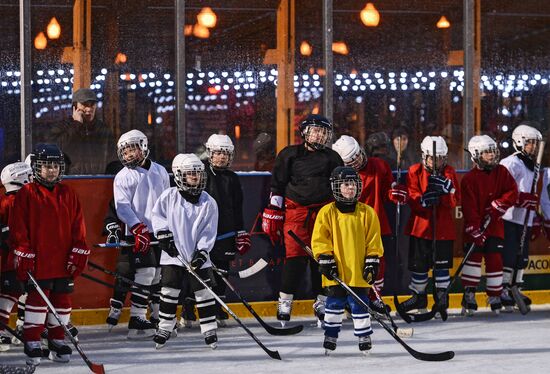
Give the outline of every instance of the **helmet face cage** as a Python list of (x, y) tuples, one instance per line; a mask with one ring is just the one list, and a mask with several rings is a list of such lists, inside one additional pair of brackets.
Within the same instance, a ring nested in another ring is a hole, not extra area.
[[(526, 155), (531, 157), (537, 154), (541, 139), (538, 137), (528, 137), (522, 136), (522, 137), (518, 139), (514, 139), (513, 145), (514, 144), (515, 151), (521, 152)], [(527, 145), (532, 143), (534, 143), (534, 147), (531, 149), (529, 153), (527, 153), (525, 149)]]
[(363, 149), (359, 149), (359, 151), (357, 152), (348, 159), (344, 160), (344, 164), (347, 166), (351, 167), (357, 171), (361, 170), (363, 168), (367, 161), (367, 157)]
[(331, 178), (331, 187), (335, 200), (342, 203), (347, 204), (352, 204), (357, 202), (361, 194), (362, 187), (362, 183), (361, 179), (356, 176), (354, 176), (339, 178), (341, 177)]
[[(499, 162), (500, 158), (500, 152), (495, 143), (483, 149), (476, 149), (472, 155), (471, 154), (472, 161), (478, 165), (480, 169), (485, 170), (490, 170), (494, 168)], [(493, 158), (488, 161), (483, 159), (483, 155), (487, 154), (493, 154)]]
[(302, 135), (307, 145), (316, 150), (320, 150), (323, 149), (329, 145), (332, 139), (333, 131), (329, 128), (325, 126), (314, 124), (308, 124), (303, 131)]
[[(32, 161), (32, 166), (34, 178), (36, 180), (41, 184), (47, 187), (52, 187), (56, 184), (61, 181), (65, 173), (65, 163), (63, 159), (57, 160), (41, 160), (40, 159)], [(48, 174), (54, 173), (57, 169), (59, 172), (55, 178), (49, 178)]]
[(179, 168), (174, 171), (174, 176), (175, 182), (179, 190), (183, 191), (195, 196), (200, 194), (205, 189), (207, 176), (204, 168), (193, 168), (185, 169)]
[[(433, 172), (433, 166), (432, 168), (433, 162), (431, 154), (432, 153), (426, 153), (422, 152), (422, 158), (423, 164), (426, 170), (431, 173)], [(437, 154), (435, 162), (436, 161), (437, 170), (440, 171), (447, 165), (447, 161), (448, 159), (447, 155), (438, 155)], [(432, 161), (432, 165), (428, 165), (428, 160)]]
[[(217, 169), (225, 169), (229, 168), (233, 160), (234, 156), (234, 149), (229, 147), (223, 146), (214, 147), (206, 145), (206, 147), (209, 161), (211, 166)], [(227, 156), (226, 161), (224, 160), (214, 159), (220, 157), (216, 154), (221, 154)]]
[(142, 164), (149, 154), (149, 150), (145, 139), (132, 139), (118, 145), (117, 150), (117, 154), (119, 159), (123, 165), (131, 169), (134, 169)]

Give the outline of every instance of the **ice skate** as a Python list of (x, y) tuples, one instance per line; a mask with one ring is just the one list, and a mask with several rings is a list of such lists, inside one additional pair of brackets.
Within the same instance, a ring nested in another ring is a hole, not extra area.
[(284, 327), (287, 321), (291, 320), (290, 319), (292, 307), (292, 299), (283, 299), (279, 298), (278, 302), (277, 311), (277, 318), (281, 323), (282, 327)]
[(489, 296), (488, 301), (489, 307), (490, 305), (491, 310), (495, 315), (499, 315), (501, 310), (503, 306), (501, 300), (499, 296)]
[(128, 326), (128, 332), (127, 339), (134, 340), (146, 339), (154, 336), (155, 332), (155, 327), (150, 321), (138, 316), (134, 316), (130, 318)]
[(204, 333), (205, 341), (205, 343), (211, 347), (212, 349), (216, 349), (217, 347), (217, 342), (218, 342), (216, 330), (211, 330)]
[(27, 365), (37, 366), (40, 365), (41, 359), (43, 355), (43, 354), (40, 341), (31, 341), (24, 344), (24, 352), (27, 356), (27, 357), (26, 361)]
[[(16, 324), (15, 330), (18, 334), (19, 336), (23, 336), (23, 320), (17, 319)], [(12, 337), (12, 341), (11, 344), (17, 346), (22, 344), (22, 343), (18, 338), (14, 337)]]
[(110, 331), (114, 328), (113, 327), (117, 325), (122, 311), (123, 306), (122, 302), (119, 301), (114, 299), (110, 299), (110, 307), (109, 314), (106, 320), (106, 322), (108, 326), (109, 331)]
[(48, 341), (48, 348), (50, 351), (49, 355), (49, 359), (56, 362), (60, 362), (65, 363), (69, 362), (72, 353), (72, 349), (66, 344), (64, 340), (59, 340), (56, 339)]
[(461, 314), (468, 317), (472, 317), (474, 314), (476, 310), (477, 312), (478, 306), (475, 297), (475, 288), (471, 287), (466, 287), (463, 296), (461, 304), (462, 305), (462, 309)]
[(503, 307), (501, 311), (504, 313), (511, 313), (513, 312), (515, 303), (511, 294), (509, 285), (505, 285), (503, 288), (502, 292), (500, 297), (502, 306)]
[(323, 346), (325, 349), (325, 355), (328, 356), (329, 356), (331, 352), (335, 350), (337, 345), (337, 337), (325, 336), (323, 344)]
[(153, 338), (153, 340), (156, 344), (156, 348), (157, 350), (163, 348), (168, 340), (169, 340), (171, 336), (171, 332), (167, 330), (161, 329), (159, 329)]
[(424, 293), (420, 294), (413, 292), (412, 296), (408, 299), (403, 302), (400, 306), (401, 311), (408, 313), (412, 311), (416, 310), (420, 313), (425, 313), (427, 306), (427, 295)]
[(0, 331), (0, 352), (4, 352), (9, 350), (12, 343), (12, 340), (8, 333), (4, 331)]
[(363, 336), (359, 337), (359, 341), (358, 342), (359, 349), (364, 355), (368, 355), (369, 354), (371, 349), (372, 349), (372, 342), (370, 336), (371, 335), (367, 336)]

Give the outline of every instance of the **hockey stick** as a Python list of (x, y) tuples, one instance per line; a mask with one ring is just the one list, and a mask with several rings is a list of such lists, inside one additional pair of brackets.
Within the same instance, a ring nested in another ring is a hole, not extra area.
[[(25, 341), (24, 337), (15, 330), (13, 329), (8, 325), (1, 321), (0, 322), (0, 327), (7, 331), (14, 337), (20, 341), (21, 341), (24, 345)], [(50, 352), (48, 348), (42, 348), (42, 357), (48, 357)], [(1, 371), (0, 369), (0, 373), (4, 373)]]
[(120, 280), (123, 282), (135, 287), (139, 289), (147, 289), (150, 287), (145, 285), (138, 283), (133, 280), (122, 275), (116, 272), (108, 270), (102, 266), (90, 261), (88, 261), (88, 266), (95, 269), (99, 270)]
[[(424, 361), (444, 361), (452, 359), (454, 356), (454, 351), (449, 351), (438, 353), (426, 353), (417, 351), (412, 348), (398, 336), (396, 332), (375, 314), (374, 315), (368, 304), (363, 301), (352, 289), (337, 276), (333, 276), (333, 278), (348, 294), (354, 298), (356, 302), (363, 306), (365, 310), (369, 312), (373, 319), (377, 321), (382, 327), (416, 359)], [(316, 261), (311, 248), (306, 244), (290, 229), (288, 233), (302, 248), (307, 253)]]
[[(512, 296), (522, 315), (529, 313), (530, 307), (525, 302), (520, 292), (517, 282), (518, 265), (521, 260), (525, 246), (528, 228), (529, 220), (531, 216), (531, 210), (526, 209), (525, 219), (524, 219), (522, 235), (521, 234), (519, 250), (517, 254), (516, 265), (513, 274), (512, 284), (510, 289), (512, 294)], [(538, 180), (540, 176), (540, 169), (545, 145), (545, 141), (541, 140), (539, 147), (535, 166), (534, 167), (534, 173), (530, 191), (531, 195), (535, 193), (537, 188)]]
[(241, 320), (227, 305), (206, 283), (195, 271), (188, 262), (187, 262), (180, 256), (175, 257), (182, 263), (189, 273), (193, 275), (205, 289), (211, 293), (214, 298), (235, 320), (264, 351), (268, 354), (271, 358), (281, 360), (280, 354), (276, 351), (273, 351), (267, 348), (256, 336)]
[(219, 269), (213, 265), (212, 266), (213, 270), (217, 272), (226, 284), (237, 297), (241, 302), (269, 334), (274, 335), (292, 335), (297, 334), (303, 330), (303, 325), (299, 325), (291, 327), (285, 328), (280, 328), (271, 326), (264, 321), (254, 310), (250, 304), (246, 301), (234, 287), (224, 276), (224, 273)]
[(389, 321), (393, 329), (401, 338), (405, 338), (412, 337), (414, 332), (414, 328), (399, 328), (391, 316), (388, 310), (379, 293), (373, 285), (372, 289), (375, 295), (379, 302), (383, 305), (384, 313), (384, 314)]
[(72, 343), (82, 358), (93, 373), (100, 374), (104, 374), (105, 372), (103, 365), (94, 363), (88, 359), (77, 340), (73, 337), (66, 325), (64, 324), (56, 310), (52, 304), (41, 288), (36, 280), (30, 272), (27, 272), (29, 278), (34, 285), (37, 291), (48, 307), (55, 318), (64, 330), (65, 334), (69, 339)]
[[(134, 247), (134, 243), (129, 242), (125, 241), (121, 241), (117, 243), (102, 243), (94, 244), (95, 247), (102, 248), (123, 248)], [(237, 235), (236, 231), (232, 231), (217, 236), (215, 241), (223, 240)], [(160, 243), (157, 241), (152, 241), (148, 244), (151, 245), (157, 245)]]

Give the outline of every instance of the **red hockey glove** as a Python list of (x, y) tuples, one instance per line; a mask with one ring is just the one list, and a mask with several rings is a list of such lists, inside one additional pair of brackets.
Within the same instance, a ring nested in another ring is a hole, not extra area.
[(380, 264), (380, 260), (379, 257), (375, 256), (366, 256), (365, 261), (363, 273), (363, 277), (369, 285), (373, 285), (378, 275), (379, 268)]
[(544, 220), (543, 224), (544, 232), (545, 235), (548, 240), (550, 240), (550, 220)]
[(149, 231), (146, 225), (142, 223), (138, 223), (131, 228), (131, 232), (134, 236), (135, 241), (133, 251), (135, 253), (146, 253), (149, 249), (151, 240)]
[(521, 208), (525, 208), (528, 210), (535, 210), (537, 205), (538, 198), (537, 194), (528, 193), (524, 192), (520, 192), (519, 195), (516, 205), (517, 206)]
[(391, 201), (396, 204), (406, 204), (409, 198), (408, 191), (405, 185), (394, 182), (391, 189), (390, 189), (388, 194), (389, 196), (390, 201)]
[(509, 205), (504, 203), (499, 200), (493, 200), (490, 205), (485, 209), (485, 213), (489, 215), (491, 218), (491, 220), (495, 222), (503, 216), (506, 212), (510, 206)]
[(479, 247), (483, 247), (487, 238), (483, 232), (481, 232), (480, 228), (477, 228), (472, 225), (466, 227), (465, 232), (472, 238), (475, 245), (475, 246)]
[(27, 281), (29, 277), (28, 276), (27, 272), (34, 273), (35, 269), (35, 253), (29, 249), (25, 249), (19, 248), (14, 250), (15, 259), (16, 275), (17, 279), (21, 281)]
[(84, 270), (88, 260), (88, 257), (90, 253), (90, 249), (83, 249), (74, 247), (72, 250), (67, 263), (67, 271), (75, 278), (79, 276)]
[(240, 255), (244, 255), (245, 254), (250, 250), (251, 244), (250, 234), (244, 230), (240, 230), (237, 232), (236, 241), (236, 248)]
[(272, 206), (267, 206), (269, 207), (265, 208), (262, 217), (262, 229), (269, 237), (273, 245), (281, 243), (283, 235), (284, 211), (276, 208)]

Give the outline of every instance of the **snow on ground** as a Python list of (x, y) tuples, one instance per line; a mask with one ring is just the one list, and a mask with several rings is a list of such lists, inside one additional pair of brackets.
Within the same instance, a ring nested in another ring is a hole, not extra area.
[[(436, 320), (408, 325), (397, 318), (396, 323), (403, 327), (414, 327), (414, 336), (405, 340), (415, 350), (426, 352), (453, 350), (456, 354), (455, 358), (446, 362), (425, 362), (416, 360), (382, 328), (374, 321), (373, 349), (367, 357), (359, 353), (350, 320), (344, 322), (337, 349), (328, 357), (324, 355), (322, 330), (314, 327), (312, 319), (301, 319), (290, 322), (306, 324), (303, 332), (293, 336), (270, 336), (254, 319), (245, 319), (245, 323), (268, 348), (279, 351), (283, 361), (272, 360), (234, 321), (227, 327), (218, 330), (219, 346), (215, 351), (206, 346), (197, 325), (190, 329), (182, 329), (178, 337), (171, 339), (163, 349), (155, 350), (153, 341), (127, 341), (125, 327), (117, 326), (110, 334), (103, 325), (82, 327), (79, 337), (84, 351), (93, 362), (104, 364), (108, 373), (200, 373), (248, 374), (257, 373), (363, 373), (443, 373), (447, 374), (480, 372), (487, 373), (523, 372), (531, 374), (548, 372), (550, 365), (550, 305), (536, 307), (529, 315), (522, 316), (518, 312), (496, 316), (485, 310), (470, 318), (462, 317), (455, 310), (446, 322)], [(53, 363), (45, 358), (36, 373), (85, 373), (89, 372), (75, 350), (69, 364)], [(25, 362), (21, 346), (0, 354), (0, 364), (15, 364), (20, 365)], [(266, 319), (270, 324), (277, 325), (275, 319)]]

